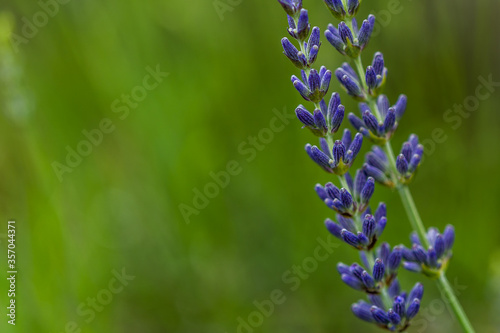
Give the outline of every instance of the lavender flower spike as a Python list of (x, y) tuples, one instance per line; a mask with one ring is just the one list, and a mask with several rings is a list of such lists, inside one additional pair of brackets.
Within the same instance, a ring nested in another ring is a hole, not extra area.
[[(406, 110), (407, 100), (406, 95), (400, 95), (395, 104), (391, 105), (387, 97), (381, 93), (386, 83), (388, 73), (382, 53), (376, 52), (370, 65), (365, 68), (362, 63), (361, 54), (368, 44), (374, 28), (375, 18), (372, 14), (359, 25), (354, 17), (359, 9), (361, 0), (323, 0), (333, 16), (342, 21), (336, 25), (330, 24), (324, 34), (330, 44), (341, 54), (352, 58), (355, 68), (346, 63), (335, 70), (335, 76), (346, 93), (359, 102), (360, 114), (348, 113), (347, 118), (358, 134), (344, 128), (342, 135), (338, 135), (346, 112), (338, 93), (333, 93), (329, 101), (325, 97), (329, 89), (332, 73), (323, 66), (318, 69), (313, 68), (321, 45), (319, 27), (311, 28), (307, 10), (303, 8), (301, 0), (278, 0), (288, 15), (288, 32), (293, 39), (283, 38), (282, 44), (284, 54), (302, 73), (291, 78), (295, 88), (305, 100), (314, 104), (312, 109), (300, 104), (295, 110), (298, 120), (314, 134), (319, 137), (319, 146), (307, 144), (305, 149), (310, 158), (325, 171), (337, 175), (341, 186), (328, 181), (325, 185), (316, 184), (315, 190), (325, 205), (336, 212), (335, 220), (328, 218), (324, 222), (328, 231), (335, 237), (358, 251), (362, 265), (356, 263), (349, 266), (340, 263), (337, 267), (341, 280), (350, 287), (366, 295), (367, 301), (359, 301), (351, 306), (354, 315), (362, 320), (393, 332), (404, 332), (410, 325), (413, 318), (418, 314), (423, 294), (423, 286), (419, 282), (407, 293), (402, 291), (398, 276), (400, 266), (436, 279), (450, 297), (450, 304), (465, 332), (474, 332), (466, 316), (457, 300), (453, 298), (453, 293), (444, 273), (452, 255), (455, 233), (452, 226), (447, 226), (442, 234), (435, 228), (429, 228), (426, 233), (407, 187), (413, 178), (423, 156), (423, 147), (413, 133), (403, 145), (400, 153), (394, 156), (390, 142)], [(381, 202), (373, 212), (370, 206), (376, 183), (396, 189), (400, 194), (415, 231), (410, 237), (411, 247), (400, 245), (393, 247), (384, 242), (379, 242), (387, 225), (387, 206)], [(349, 171), (361, 149), (363, 137), (368, 138), (374, 145), (366, 155), (364, 163), (352, 177)]]

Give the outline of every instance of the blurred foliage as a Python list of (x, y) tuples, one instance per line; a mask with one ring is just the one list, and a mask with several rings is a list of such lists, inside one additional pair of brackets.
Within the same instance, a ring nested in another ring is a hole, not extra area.
[[(315, 197), (314, 184), (332, 179), (309, 160), (302, 149), (305, 143), (316, 140), (293, 119), (270, 138), (262, 134), (276, 115), (274, 110), (292, 112), (301, 101), (288, 79), (295, 69), (281, 53), (280, 38), (285, 35), (286, 19), (277, 1), (234, 1), (220, 17), (212, 1), (190, 3), (178, 1), (71, 1), (46, 9), (54, 14), (44, 22), (39, 2), (23, 0), (2, 1), (0, 32), (0, 133), (0, 171), (4, 178), (0, 186), (2, 270), (4, 266), (6, 220), (16, 219), (18, 262), (17, 324), (14, 329), (6, 324), (7, 281), (0, 282), (1, 332), (218, 332), (237, 332), (239, 316), (247, 322), (258, 303), (269, 299), (276, 288), (284, 292), (274, 310), (253, 332), (365, 332), (378, 331), (352, 317), (349, 305), (363, 296), (342, 284), (335, 270), (336, 262), (358, 260), (353, 250), (341, 245), (293, 290), (283, 275), (312, 256), (320, 238), (327, 239), (323, 218), (334, 215)], [(409, 98), (409, 107), (393, 142), (396, 150), (412, 131), (428, 142), (428, 154), (411, 189), (426, 225), (442, 228), (448, 223), (455, 224), (458, 236), (448, 277), (461, 286), (459, 298), (479, 333), (498, 331), (500, 244), (497, 202), (499, 195), (499, 86), (473, 111), (450, 123), (443, 118), (444, 113), (474, 94), (482, 76), (500, 82), (499, 1), (401, 0), (397, 3), (377, 0), (363, 3), (358, 18), (373, 12), (382, 24), (364, 54), (365, 65), (377, 49), (384, 53), (389, 73), (386, 92), (392, 101), (403, 91)], [(459, 332), (458, 327), (446, 309), (433, 282), (424, 279), (426, 289), (420, 321), (409, 332)], [(387, 201), (389, 223), (383, 239), (393, 244), (407, 243), (410, 227), (397, 194), (378, 186), (374, 199)], [(102, 141), (59, 181), (53, 162), (65, 164), (68, 152), (87, 140), (82, 131), (98, 130), (103, 119), (110, 120), (114, 130), (102, 134)], [(194, 193), (213, 181), (210, 174), (225, 171), (230, 160), (239, 163), (227, 186), (211, 188), (218, 193), (185, 222), (178, 205), (193, 205)], [(116, 269), (136, 277), (92, 316), (79, 314), (89, 298), (103, 297)], [(320, 1), (305, 1), (312, 23), (324, 29), (333, 19)], [(344, 59), (324, 40), (318, 62), (334, 70)], [(149, 70), (157, 67), (170, 74), (153, 90), (140, 89)], [(135, 92), (148, 94), (125, 114), (113, 107), (113, 102)], [(447, 140), (434, 146), (429, 142), (434, 129), (442, 128)], [(405, 272), (400, 276), (403, 287), (408, 289), (421, 277)], [(261, 145), (254, 155), (248, 150), (255, 135)], [(355, 110), (357, 105), (342, 94), (347, 111)], [(20, 39), (8, 43), (9, 26)], [(41, 27), (29, 30), (35, 19)], [(398, 14), (388, 11), (396, 5)]]

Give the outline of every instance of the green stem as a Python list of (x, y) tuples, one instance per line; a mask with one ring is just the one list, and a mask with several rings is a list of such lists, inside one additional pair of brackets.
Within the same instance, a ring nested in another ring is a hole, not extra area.
[[(391, 177), (395, 184), (405, 209), (413, 230), (417, 232), (426, 249), (430, 246), (429, 242), (426, 236), (425, 228), (408, 186), (398, 182), (396, 178), (397, 172), (395, 156), (389, 141), (383, 146), (390, 163), (391, 173)], [(438, 287), (443, 291), (449, 301), (450, 305), (464, 332), (471, 333), (475, 332), (469, 320), (455, 294), (443, 271), (437, 280)], [(364, 69), (362, 64), (361, 55), (354, 60), (365, 94), (368, 91), (364, 75)], [(374, 99), (367, 95), (367, 101), (378, 119), (381, 120), (379, 111)]]
[(453, 311), (460, 324), (465, 332), (469, 333), (473, 333), (475, 332), (467, 316), (460, 303), (456, 297), (452, 288), (444, 272), (440, 276), (438, 280), (438, 285), (449, 301)]

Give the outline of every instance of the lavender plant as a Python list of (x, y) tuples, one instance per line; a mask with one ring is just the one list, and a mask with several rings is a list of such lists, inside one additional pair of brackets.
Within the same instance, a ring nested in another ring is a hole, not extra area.
[[(465, 332), (474, 332), (444, 273), (451, 258), (455, 234), (453, 226), (448, 225), (442, 234), (435, 228), (425, 230), (408, 187), (420, 164), (424, 149), (415, 134), (411, 134), (402, 147), (399, 155), (395, 156), (390, 142), (406, 109), (407, 98), (402, 94), (392, 106), (387, 97), (381, 93), (388, 73), (382, 52), (375, 52), (370, 66), (364, 68), (360, 55), (368, 45), (375, 23), (375, 17), (371, 14), (358, 26), (355, 16), (360, 6), (360, 0), (323, 0), (335, 19), (341, 20), (337, 27), (330, 23), (324, 33), (327, 40), (338, 52), (351, 60), (355, 68), (345, 61), (333, 74), (347, 94), (359, 102), (359, 115), (350, 112), (346, 117), (357, 132), (353, 137), (348, 128), (334, 140), (345, 117), (345, 109), (337, 92), (332, 93), (328, 101), (327, 94), (333, 73), (322, 65), (318, 71), (314, 67), (321, 44), (319, 27), (310, 27), (308, 11), (302, 7), (302, 0), (278, 0), (287, 14), (290, 39), (286, 37), (282, 39), (284, 54), (300, 72), (300, 77), (292, 76), (292, 84), (302, 97), (314, 107), (311, 113), (303, 104), (297, 107), (296, 114), (299, 121), (319, 139), (319, 145), (306, 144), (305, 149), (310, 158), (326, 172), (335, 174), (339, 179), (340, 188), (330, 182), (324, 185), (317, 184), (315, 189), (319, 197), (328, 207), (336, 212), (336, 220), (326, 219), (325, 226), (330, 233), (359, 252), (361, 264), (355, 263), (348, 265), (339, 262), (337, 269), (343, 282), (350, 287), (366, 294), (366, 300), (361, 300), (351, 306), (354, 315), (365, 321), (391, 331), (404, 332), (410, 325), (412, 320), (418, 313), (423, 295), (423, 284), (417, 283), (409, 293), (402, 291), (397, 277), (400, 266), (411, 272), (417, 272), (434, 279), (447, 297), (456, 316)], [(378, 243), (387, 224), (387, 206), (381, 202), (373, 213), (369, 203), (375, 189), (375, 182), (398, 191), (414, 231), (410, 236), (411, 247), (400, 245), (392, 247), (386, 242)], [(361, 168), (350, 171), (365, 139), (373, 144)]]

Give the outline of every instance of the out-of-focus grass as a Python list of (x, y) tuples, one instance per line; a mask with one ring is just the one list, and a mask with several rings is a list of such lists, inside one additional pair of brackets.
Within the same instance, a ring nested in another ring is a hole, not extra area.
[[(335, 262), (359, 260), (346, 246), (341, 246), (293, 291), (282, 275), (312, 255), (319, 238), (327, 238), (322, 221), (333, 214), (314, 196), (313, 185), (331, 180), (304, 156), (303, 144), (316, 140), (293, 119), (249, 162), (239, 147), (270, 124), (274, 109), (292, 111), (301, 101), (288, 80), (295, 70), (281, 53), (279, 39), (285, 35), (286, 19), (275, 1), (244, 1), (221, 19), (210, 1), (193, 4), (168, 1), (129, 2), (111, 1), (70, 1), (15, 53), (4, 43), (0, 52), (1, 110), (0, 173), (0, 204), (3, 220), (17, 219), (18, 283), (18, 321), (15, 329), (6, 325), (5, 314), (7, 282), (1, 282), (1, 331), (36, 332), (64, 332), (66, 323), (74, 321), (83, 332), (236, 332), (239, 317), (246, 318), (256, 309), (253, 302), (267, 300), (274, 289), (284, 290), (286, 299), (254, 332), (333, 332), (376, 331), (352, 317), (349, 305), (362, 296), (342, 284), (335, 271)], [(385, 18), (386, 25), (372, 40), (363, 59), (367, 65), (376, 50), (384, 51), (389, 74), (386, 92), (393, 102), (400, 92), (409, 96), (409, 107), (395, 138), (395, 150), (412, 131), (427, 140), (435, 128), (441, 128), (448, 139), (427, 156), (412, 188), (425, 224), (441, 227), (453, 222), (457, 231), (456, 251), (447, 276), (462, 287), (459, 298), (479, 332), (494, 332), (498, 307), (498, 260), (500, 226), (496, 222), (500, 158), (498, 140), (500, 93), (497, 88), (455, 129), (443, 119), (444, 112), (476, 92), (480, 76), (500, 82), (497, 1), (400, 1), (401, 12)], [(242, 170), (187, 224), (178, 209), (181, 203), (192, 206), (194, 191), (211, 182), (210, 172), (221, 172), (232, 159), (238, 162)], [(74, 149), (85, 138), (81, 131), (96, 129), (105, 117), (116, 126), (60, 183), (51, 163), (64, 163), (68, 146)], [(433, 282), (424, 280), (426, 290), (420, 324), (409, 330), (418, 333), (425, 323), (428, 332), (458, 332), (458, 327), (444, 308)], [(121, 120), (110, 104), (142, 83), (150, 65), (170, 74)], [(379, 186), (374, 199), (387, 201), (390, 220), (383, 240), (406, 244), (410, 227), (396, 194)], [(88, 322), (76, 312), (81, 304), (98, 295), (122, 267), (135, 278)], [(24, 17), (31, 21), (40, 8), (36, 1), (8, 1), (3, 8), (13, 20), (15, 34), (22, 36)], [(324, 28), (332, 19), (320, 1), (306, 3), (313, 24)], [(343, 60), (324, 39), (318, 62), (334, 70)], [(382, 20), (389, 3), (383, 1), (363, 2), (360, 18), (374, 12)], [(401, 273), (402, 286), (409, 289), (419, 276)], [(341, 97), (349, 112), (357, 107), (344, 93)]]

